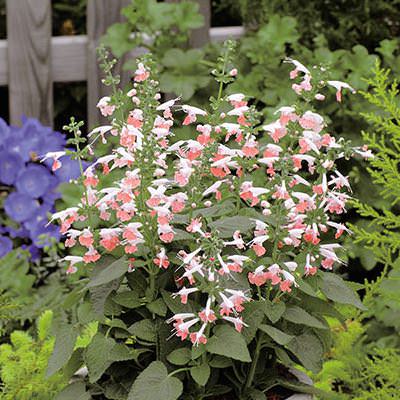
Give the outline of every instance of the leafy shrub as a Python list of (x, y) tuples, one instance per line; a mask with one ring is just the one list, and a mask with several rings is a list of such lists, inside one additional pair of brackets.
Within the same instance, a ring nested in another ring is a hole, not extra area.
[(309, 48), (313, 48), (316, 37), (322, 36), (326, 38), (329, 49), (350, 49), (358, 43), (372, 51), (377, 47), (380, 41), (398, 37), (400, 32), (398, 1), (394, 0), (375, 1), (373, 5), (367, 0), (336, 1), (332, 0), (302, 2), (298, 0), (287, 2), (276, 0), (225, 0), (221, 1), (215, 0), (216, 3), (227, 11), (233, 9), (240, 14), (245, 25), (252, 29), (257, 29), (270, 21), (270, 17), (276, 14), (282, 17), (294, 17), (301, 23), (299, 27), (301, 35), (300, 39), (302, 44)]
[[(320, 370), (323, 353), (331, 347), (326, 315), (343, 318), (330, 301), (363, 307), (356, 295), (339, 276), (328, 272), (340, 260), (336, 241), (348, 228), (334, 221), (334, 216), (344, 213), (348, 180), (335, 169), (335, 160), (359, 155), (369, 157), (370, 153), (340, 138), (336, 140), (326, 132), (325, 120), (313, 109), (312, 101), (323, 101), (325, 86), (334, 86), (339, 101), (343, 90), (353, 90), (347, 83), (329, 80), (325, 68), (308, 69), (297, 61), (287, 60), (295, 66), (290, 75), (298, 98), (292, 106), (278, 109), (279, 118), (272, 122), (264, 120), (243, 94), (226, 95), (223, 89), (235, 79), (237, 71), (232, 63), (234, 43), (228, 42), (211, 71), (218, 83), (218, 96), (209, 98), (211, 105), (205, 110), (183, 104), (177, 98), (160, 104), (159, 89), (152, 59), (147, 55), (137, 64), (134, 87), (125, 94), (120, 88), (98, 102), (102, 114), (110, 118), (110, 124), (94, 129), (92, 143), (102, 138), (106, 152), (84, 171), (80, 181), (84, 188), (81, 203), (52, 216), (61, 221), (61, 230), (66, 236), (66, 246), (73, 248), (74, 254), (64, 258), (69, 264), (66, 272), (89, 276), (86, 296), (80, 306), (85, 308), (84, 318), (97, 318), (100, 329), (80, 355), (89, 372), (89, 390), (96, 393), (100, 390), (106, 398), (137, 399), (165, 397), (170, 400), (180, 397), (185, 386), (185, 398), (202, 398), (233, 391), (241, 399), (266, 397), (264, 393), (279, 388), (315, 393), (309, 385), (299, 383), (288, 368), (300, 364), (313, 371)], [(77, 325), (82, 323), (78, 314), (78, 323), (62, 327), (60, 340), (51, 359), (52, 371), (58, 370), (73, 352)], [(181, 118), (174, 112), (183, 110), (182, 125), (189, 129), (197, 122), (197, 138), (174, 141), (172, 130)], [(88, 157), (93, 146), (82, 147), (81, 125), (73, 120), (66, 128), (73, 134), (79, 159)], [(101, 52), (102, 65), (107, 75), (104, 83), (115, 88), (120, 79), (111, 75), (115, 61), (108, 61), (104, 48)], [(67, 388), (85, 394), (85, 386)], [(108, 139), (115, 145), (106, 147)]]
[(37, 323), (37, 337), (31, 337), (28, 332), (20, 331), (13, 331), (10, 338), (11, 344), (2, 344), (0, 347), (0, 376), (1, 380), (0, 393), (0, 398), (6, 400), (29, 400), (34, 399), (49, 400), (53, 400), (56, 394), (68, 383), (62, 373), (58, 373), (47, 379), (45, 375), (48, 360), (51, 354), (54, 344), (54, 338), (50, 334), (50, 329), (53, 315), (51, 311), (45, 311), (39, 319)]

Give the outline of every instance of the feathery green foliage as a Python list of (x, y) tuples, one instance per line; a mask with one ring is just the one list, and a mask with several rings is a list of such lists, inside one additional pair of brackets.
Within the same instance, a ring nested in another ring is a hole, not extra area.
[(36, 337), (30, 336), (28, 332), (20, 331), (14, 331), (10, 337), (11, 344), (4, 344), (0, 346), (0, 376), (1, 380), (0, 395), (0, 400), (30, 400), (34, 399), (47, 400), (53, 400), (55, 396), (66, 384), (66, 379), (60, 372), (49, 378), (45, 376), (48, 360), (52, 352), (54, 344), (54, 337), (50, 336), (50, 330), (53, 314), (51, 311), (45, 311), (39, 319), (37, 323), (37, 333)]

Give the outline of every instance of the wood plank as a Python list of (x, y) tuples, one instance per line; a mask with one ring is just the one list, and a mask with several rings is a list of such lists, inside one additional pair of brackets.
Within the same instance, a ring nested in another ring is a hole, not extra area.
[[(100, 98), (109, 94), (110, 90), (101, 83), (102, 75), (98, 66), (96, 50), (99, 44), (99, 40), (111, 24), (124, 20), (120, 13), (121, 9), (130, 3), (130, 0), (88, 0), (87, 7), (87, 33), (88, 37), (87, 64), (88, 90), (88, 130), (99, 124), (104, 123), (104, 120), (95, 106)], [(128, 73), (122, 70), (122, 66), (126, 59), (124, 56), (115, 67), (114, 72), (121, 75), (122, 84), (128, 83), (129, 78)]]
[(51, 0), (7, 0), (7, 7), (8, 63), (9, 96), (10, 102), (10, 123), (19, 125), (21, 115), (38, 118), (44, 124), (52, 126), (53, 120), (53, 95), (51, 71)]
[(210, 40), (213, 42), (220, 42), (229, 39), (239, 39), (240, 37), (244, 36), (245, 32), (245, 28), (242, 26), (231, 26), (229, 27), (220, 27), (210, 28), (209, 35), (210, 33)]
[(199, 11), (204, 17), (204, 23), (203, 27), (196, 29), (192, 30), (189, 43), (191, 48), (199, 48), (207, 44), (210, 40), (210, 33), (209, 35), (211, 24), (211, 0), (195, 0), (196, 3), (199, 4)]

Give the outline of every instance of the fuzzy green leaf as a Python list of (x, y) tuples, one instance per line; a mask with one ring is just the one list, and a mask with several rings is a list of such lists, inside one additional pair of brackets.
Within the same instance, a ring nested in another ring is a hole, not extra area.
[(304, 325), (320, 329), (328, 329), (329, 327), (318, 319), (307, 312), (303, 309), (297, 306), (288, 306), (284, 314), (283, 313), (283, 318), (288, 321), (298, 324)]
[(169, 354), (167, 355), (167, 359), (171, 364), (178, 365), (184, 365), (188, 363), (191, 359), (191, 350), (188, 348), (180, 348), (173, 351)]
[(74, 350), (76, 340), (78, 333), (74, 327), (64, 322), (60, 322), (57, 324), (55, 345), (53, 351), (49, 360), (46, 374), (48, 377), (51, 376), (63, 367), (67, 362), (70, 358)]
[(215, 327), (214, 333), (208, 341), (206, 345), (206, 348), (208, 352), (232, 358), (233, 359), (245, 362), (251, 362), (251, 358), (244, 337), (233, 328), (229, 326), (224, 325)]
[(276, 342), (281, 345), (287, 345), (294, 337), (295, 336), (289, 335), (278, 329), (272, 326), (264, 324), (263, 324), (261, 325), (260, 325), (259, 329), (264, 332), (269, 336)]
[(125, 257), (123, 257), (116, 260), (110, 264), (106, 267), (105, 267), (92, 278), (91, 279), (87, 286), (89, 288), (99, 286), (105, 284), (123, 276), (127, 271), (127, 261)]
[(356, 294), (352, 289), (348, 287), (345, 281), (339, 276), (335, 274), (331, 273), (325, 273), (321, 272), (322, 275), (321, 290), (327, 298), (334, 301), (339, 303), (352, 305), (362, 310), (366, 310), (366, 307), (362, 303)]
[(129, 394), (128, 400), (177, 400), (182, 393), (183, 389), (183, 386), (180, 380), (172, 376), (168, 376), (168, 372), (167, 369), (161, 361), (154, 361), (142, 372), (139, 375), (134, 382)]
[(206, 385), (208, 380), (209, 380), (211, 370), (208, 364), (205, 363), (198, 366), (195, 366), (190, 369), (190, 373), (195, 382), (200, 386), (204, 386)]

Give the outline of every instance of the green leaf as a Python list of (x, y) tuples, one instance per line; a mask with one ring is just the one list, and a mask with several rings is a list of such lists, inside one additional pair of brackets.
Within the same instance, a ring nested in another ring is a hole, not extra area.
[(320, 288), (324, 295), (329, 299), (339, 303), (352, 305), (362, 310), (366, 310), (366, 307), (362, 303), (354, 291), (348, 287), (343, 279), (337, 275), (332, 273), (325, 273), (321, 271), (320, 273), (322, 276), (322, 280)]
[(130, 291), (121, 292), (112, 297), (112, 299), (114, 302), (127, 308), (133, 309), (141, 306), (142, 302), (134, 292), (129, 290)]
[(200, 386), (204, 386), (206, 385), (208, 380), (209, 380), (211, 370), (208, 364), (205, 363), (198, 366), (195, 366), (190, 369), (190, 373), (195, 382)]
[(183, 389), (183, 386), (180, 380), (172, 376), (168, 376), (168, 372), (167, 369), (161, 361), (154, 361), (141, 373), (139, 375), (134, 382), (128, 396), (128, 400), (177, 400), (182, 393)]
[(46, 373), (47, 377), (51, 376), (63, 367), (68, 361), (73, 353), (76, 340), (78, 333), (72, 325), (60, 321), (57, 325), (55, 334), (56, 338), (54, 348), (49, 360), (47, 369)]
[(158, 299), (146, 305), (146, 306), (151, 313), (161, 316), (166, 316), (167, 312), (167, 307), (165, 303), (162, 298), (158, 298)]
[(217, 217), (229, 214), (235, 210), (235, 204), (230, 200), (228, 200), (223, 202), (207, 208), (197, 209), (193, 211), (193, 217), (195, 217), (199, 215), (206, 217)]
[(203, 68), (201, 62), (204, 55), (202, 51), (198, 49), (193, 49), (186, 51), (176, 48), (172, 48), (165, 53), (162, 62), (166, 68), (165, 72), (162, 73), (160, 77), (160, 86), (162, 91), (167, 92), (172, 92), (178, 95), (182, 95), (183, 99), (186, 100), (193, 96), (195, 91), (208, 85), (209, 79), (207, 70)]
[(156, 330), (154, 325), (150, 319), (146, 319), (139, 321), (130, 326), (128, 330), (133, 335), (141, 339), (151, 342), (155, 342), (156, 340)]
[(226, 238), (231, 237), (235, 231), (239, 230), (243, 233), (248, 232), (255, 224), (253, 220), (248, 217), (244, 216), (232, 216), (234, 217), (229, 217), (217, 220), (209, 223), (209, 227), (215, 229), (219, 232), (219, 236), (222, 238)]
[(70, 399), (79, 400), (90, 400), (91, 398), (90, 393), (86, 391), (85, 384), (82, 382), (74, 382), (69, 385), (62, 390), (55, 398), (55, 400), (72, 400)]
[(261, 325), (260, 325), (259, 329), (264, 332), (269, 336), (276, 342), (281, 345), (287, 345), (294, 337), (295, 336), (289, 335), (278, 329), (272, 326), (266, 325), (267, 324), (263, 324)]
[(127, 261), (125, 257), (116, 260), (104, 268), (93, 277), (90, 281), (87, 286), (89, 288), (99, 286), (110, 282), (124, 275), (127, 271)]
[(106, 369), (110, 366), (112, 362), (109, 357), (110, 354), (115, 344), (114, 340), (107, 338), (100, 333), (97, 333), (94, 337), (85, 352), (85, 360), (89, 373), (89, 379), (90, 383), (94, 383), (102, 376)]
[(266, 396), (262, 391), (252, 388), (249, 393), (250, 397), (251, 400), (266, 400)]
[(221, 325), (223, 326), (218, 326), (214, 329), (214, 333), (208, 341), (206, 345), (206, 348), (208, 352), (232, 358), (233, 359), (245, 362), (251, 362), (251, 358), (244, 337), (233, 328), (226, 325)]
[(320, 320), (313, 316), (303, 309), (297, 306), (288, 306), (284, 314), (283, 313), (283, 318), (288, 321), (298, 324), (304, 325), (320, 329), (328, 329), (327, 324), (322, 323)]
[(270, 302), (266, 302), (264, 310), (265, 314), (272, 323), (276, 323), (282, 316), (287, 308), (283, 302), (275, 303)]
[(232, 364), (232, 360), (229, 358), (223, 356), (215, 355), (211, 360), (209, 363), (209, 365), (213, 368), (227, 368), (231, 366)]
[(109, 27), (105, 36), (102, 37), (102, 42), (105, 46), (110, 47), (115, 57), (119, 58), (134, 48), (135, 42), (131, 41), (130, 38), (131, 30), (129, 24), (125, 23), (115, 23)]
[(263, 321), (265, 314), (265, 300), (260, 300), (262, 301), (257, 301), (249, 302), (244, 305), (245, 308), (242, 313), (243, 320), (248, 326), (243, 329), (242, 333), (245, 338), (247, 343), (251, 342), (255, 336), (258, 328)]
[(323, 353), (323, 348), (320, 341), (314, 334), (308, 332), (295, 337), (292, 341), (290, 341), (286, 347), (293, 353), (305, 368), (310, 370), (316, 374), (322, 367)]
[(167, 359), (171, 364), (178, 365), (184, 365), (191, 361), (191, 350), (188, 348), (180, 348), (173, 351), (169, 354), (167, 355)]

